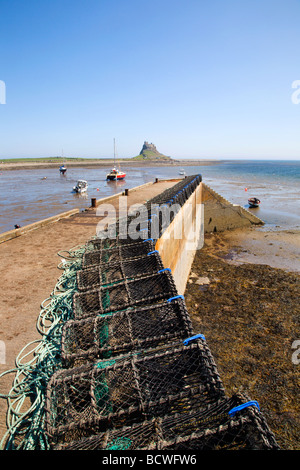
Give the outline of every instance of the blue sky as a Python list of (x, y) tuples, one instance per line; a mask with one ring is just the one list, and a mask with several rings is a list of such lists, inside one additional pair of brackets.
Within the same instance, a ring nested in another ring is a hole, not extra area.
[(208, 0), (0, 0), (0, 79), (6, 86), (5, 104), (0, 104), (0, 158), (53, 156), (62, 154), (72, 157), (112, 157), (115, 137), (119, 157), (131, 157), (138, 154), (145, 140), (154, 143), (160, 152), (175, 158), (299, 159), (300, 104), (292, 103), (292, 83), (300, 78), (299, 52), (300, 36), (300, 0)]

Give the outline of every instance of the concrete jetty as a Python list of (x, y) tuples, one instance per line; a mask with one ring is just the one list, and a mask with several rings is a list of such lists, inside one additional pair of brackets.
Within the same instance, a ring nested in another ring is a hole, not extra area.
[[(45, 221), (23, 230), (15, 237), (5, 238), (5, 233), (0, 244), (0, 253), (5, 265), (4, 287), (5, 299), (1, 299), (5, 304), (6, 308), (2, 324), (6, 326), (1, 333), (0, 339), (5, 342), (7, 353), (7, 365), (13, 367), (12, 363), (22, 345), (35, 341), (37, 335), (32, 331), (38, 309), (37, 304), (50, 295), (49, 286), (57, 281), (57, 270), (55, 279), (54, 269), (58, 266), (53, 261), (59, 251), (79, 245), (94, 237), (99, 220), (96, 208), (108, 202), (114, 206), (117, 212), (121, 194), (98, 201), (85, 211), (61, 215), (56, 219)], [(155, 247), (161, 257), (164, 266), (171, 270), (178, 293), (184, 293), (186, 284), (195, 253), (201, 246), (202, 238), (206, 232), (237, 228), (246, 225), (263, 223), (239, 206), (231, 204), (201, 182), (196, 187), (157, 242)], [(142, 204), (176, 184), (177, 180), (164, 180), (142, 186), (125, 192), (128, 206), (137, 203)], [(0, 413), (0, 431), (4, 430), (4, 415)], [(178, 237), (179, 227), (183, 227), (184, 231), (179, 233), (184, 236)], [(223, 219), (230, 219), (226, 226)], [(3, 382), (8, 386), (8, 379)]]

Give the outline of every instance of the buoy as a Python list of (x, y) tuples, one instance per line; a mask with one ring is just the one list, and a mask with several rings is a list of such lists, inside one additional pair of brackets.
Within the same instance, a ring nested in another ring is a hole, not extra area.
[(97, 191), (99, 191), (99, 188), (97, 188)]
[(245, 188), (245, 191), (247, 191), (247, 188)]

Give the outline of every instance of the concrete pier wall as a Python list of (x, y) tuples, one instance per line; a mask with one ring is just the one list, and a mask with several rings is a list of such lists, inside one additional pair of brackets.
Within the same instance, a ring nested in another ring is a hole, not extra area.
[(156, 248), (159, 252), (165, 268), (170, 268), (179, 294), (183, 294), (196, 250), (202, 246), (203, 224), (203, 212), (201, 182), (196, 189), (188, 199), (156, 244)]
[(202, 182), (202, 200), (205, 208), (204, 213), (204, 233), (214, 232), (218, 232), (237, 228), (248, 227), (252, 225), (264, 225), (263, 221), (246, 209), (239, 205), (231, 203), (208, 186)]
[[(165, 267), (171, 269), (178, 292), (183, 296), (194, 257), (197, 249), (201, 249), (204, 243), (205, 233), (216, 232), (244, 227), (249, 227), (252, 225), (262, 225), (263, 221), (239, 205), (233, 204), (228, 201), (205, 184), (201, 182), (195, 191), (186, 202), (162, 236), (156, 243), (156, 248), (159, 252)], [(178, 236), (181, 229), (182, 237)]]

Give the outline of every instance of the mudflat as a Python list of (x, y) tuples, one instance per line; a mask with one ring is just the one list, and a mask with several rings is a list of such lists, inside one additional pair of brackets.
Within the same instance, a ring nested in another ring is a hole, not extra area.
[(284, 450), (298, 450), (300, 434), (299, 392), (300, 374), (300, 350), (296, 351), (295, 346), (300, 338), (300, 309), (299, 305), (300, 289), (299, 243), (298, 233), (277, 233), (262, 231), (256, 228), (228, 231), (220, 233), (206, 234), (204, 247), (196, 253), (185, 292), (186, 303), (195, 333), (203, 333), (217, 365), (218, 370), (228, 396), (240, 391), (244, 392), (253, 400), (257, 400), (270, 428), (274, 434), (278, 444)]

